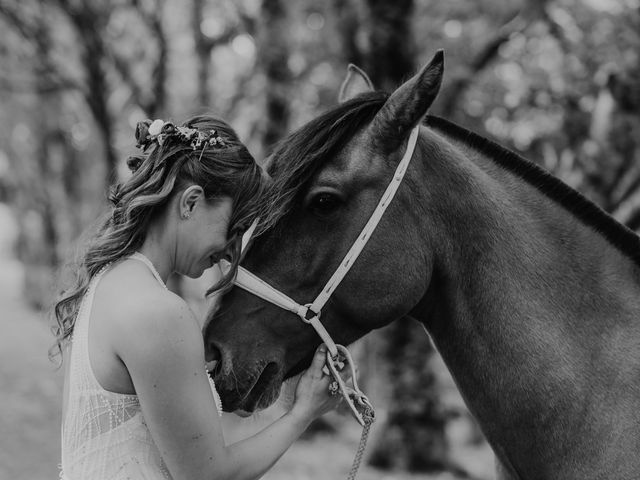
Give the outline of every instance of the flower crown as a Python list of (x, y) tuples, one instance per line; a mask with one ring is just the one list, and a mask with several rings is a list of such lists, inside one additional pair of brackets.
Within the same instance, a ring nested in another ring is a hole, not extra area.
[(171, 122), (167, 122), (160, 119), (152, 120), (146, 120), (137, 124), (136, 133), (137, 147), (145, 151), (156, 143), (161, 146), (169, 139), (173, 139), (190, 145), (193, 150), (204, 149), (207, 145), (220, 148), (228, 146), (223, 138), (219, 136), (216, 130), (202, 131), (192, 128), (181, 126), (177, 126)]

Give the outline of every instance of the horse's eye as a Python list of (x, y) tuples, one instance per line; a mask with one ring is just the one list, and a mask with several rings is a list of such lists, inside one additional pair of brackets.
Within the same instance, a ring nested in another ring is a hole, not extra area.
[(331, 214), (337, 210), (341, 203), (340, 197), (330, 193), (324, 192), (325, 193), (320, 193), (314, 196), (309, 204), (309, 208), (312, 213), (323, 216), (326, 216)]

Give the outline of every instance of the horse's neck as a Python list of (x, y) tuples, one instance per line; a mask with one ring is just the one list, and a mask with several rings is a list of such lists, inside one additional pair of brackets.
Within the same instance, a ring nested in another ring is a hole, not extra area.
[(485, 158), (467, 151), (443, 173), (442, 192), (431, 192), (430, 202), (440, 198), (437, 210), (447, 212), (447, 216), (429, 227), (444, 233), (443, 241), (433, 241), (436, 251), (430, 290), (413, 315), (421, 315), (468, 403), (495, 448), (503, 452), (517, 469), (526, 469), (536, 478), (547, 478), (542, 472), (576, 452), (591, 475), (604, 454), (601, 435), (613, 435), (620, 424), (630, 419), (631, 434), (617, 436), (614, 449), (640, 448), (640, 427), (635, 409), (640, 408), (640, 291), (638, 266), (599, 234), (535, 188)]

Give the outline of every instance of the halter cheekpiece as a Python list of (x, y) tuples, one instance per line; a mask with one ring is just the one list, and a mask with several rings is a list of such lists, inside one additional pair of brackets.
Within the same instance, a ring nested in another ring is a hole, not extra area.
[[(367, 398), (358, 387), (352, 360), (346, 347), (336, 344), (320, 321), (322, 309), (332, 294), (348, 272), (365, 246), (397, 191), (404, 177), (416, 146), (420, 126), (416, 126), (410, 134), (406, 150), (376, 208), (335, 272), (312, 303), (300, 304), (242, 267), (238, 267), (238, 271), (234, 283), (239, 287), (273, 304), (298, 315), (302, 321), (312, 326), (327, 346), (327, 366), (332, 373), (353, 414), (360, 424), (365, 426), (366, 420), (357, 407), (369, 409), (372, 416), (373, 410)], [(346, 360), (352, 369), (353, 388), (346, 386), (337, 371), (336, 365)], [(242, 251), (246, 248), (259, 220), (257, 218), (243, 236), (242, 243)], [(221, 263), (223, 271), (229, 268), (228, 263)]]

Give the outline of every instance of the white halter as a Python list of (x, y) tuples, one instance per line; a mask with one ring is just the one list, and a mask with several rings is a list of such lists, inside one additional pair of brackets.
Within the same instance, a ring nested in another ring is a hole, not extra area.
[[(338, 349), (335, 343), (320, 321), (320, 317), (322, 309), (332, 294), (343, 279), (363, 249), (394, 196), (405, 174), (415, 148), (419, 131), (419, 125), (412, 130), (409, 138), (406, 151), (398, 166), (392, 179), (374, 211), (358, 237), (334, 273), (320, 293), (313, 302), (305, 305), (300, 304), (242, 267), (239, 267), (235, 281), (235, 285), (251, 293), (284, 309), (295, 313), (306, 323), (310, 324), (317, 332), (334, 358), (338, 353)], [(245, 233), (242, 240), (242, 250), (245, 249), (256, 227), (258, 221), (257, 219)], [(222, 269), (229, 268), (226, 264)]]

